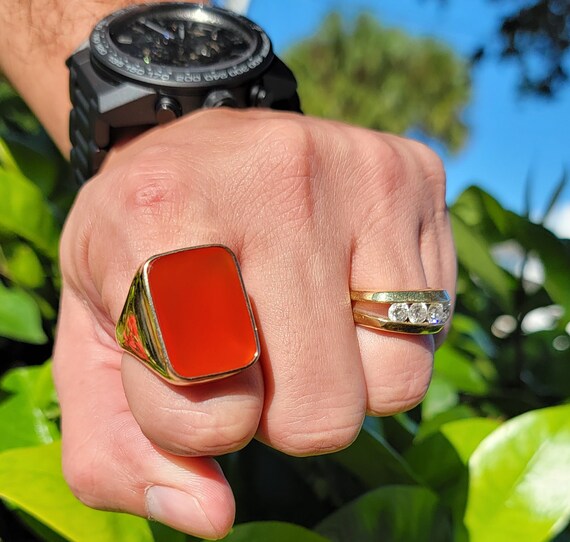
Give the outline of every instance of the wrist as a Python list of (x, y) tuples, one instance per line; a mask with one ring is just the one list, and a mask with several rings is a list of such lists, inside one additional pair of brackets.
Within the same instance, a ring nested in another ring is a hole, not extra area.
[[(34, 112), (64, 154), (69, 153), (68, 120), (71, 107), (68, 88), (68, 72), (64, 62), (69, 56), (89, 35), (94, 25), (106, 15), (124, 6), (144, 2), (139, 0), (51, 0), (25, 5), (8, 0), (0, 0), (0, 70), (6, 75)], [(184, 0), (193, 3), (198, 0)]]

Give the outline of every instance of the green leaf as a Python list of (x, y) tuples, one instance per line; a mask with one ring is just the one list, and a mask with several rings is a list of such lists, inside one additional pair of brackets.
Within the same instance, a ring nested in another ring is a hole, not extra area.
[(435, 354), (434, 374), (443, 379), (451, 385), (457, 390), (475, 395), (483, 395), (488, 392), (489, 387), (486, 381), (471, 361), (464, 356), (449, 344), (444, 344)]
[(170, 527), (154, 521), (149, 521), (148, 525), (152, 533), (153, 539), (154, 542), (187, 542), (191, 540), (198, 540), (191, 536), (176, 530)]
[(25, 447), (53, 442), (59, 438), (59, 430), (53, 416), (56, 403), (55, 391), (51, 377), (51, 364), (46, 363), (42, 366), (36, 367), (20, 368), (9, 371), (0, 382), (0, 388), (8, 394), (0, 403), (0, 451), (18, 447)]
[(60, 442), (47, 445), (10, 450), (0, 453), (0, 497), (32, 516), (60, 535), (72, 541), (91, 542), (111, 541), (132, 542), (152, 542), (153, 538), (146, 519), (116, 513), (96, 511), (81, 504), (73, 495), (64, 480), (61, 471), (61, 455)]
[(33, 133), (39, 131), (39, 123), (22, 99), (18, 95), (8, 82), (1, 78), (0, 81), (0, 133), (9, 132), (16, 124), (18, 131)]
[(450, 422), (442, 425), (438, 431), (421, 440), (406, 452), (405, 457), (411, 467), (424, 484), (437, 493), (442, 501), (449, 506), (453, 514), (456, 529), (464, 530), (462, 524), (465, 508), (468, 483), (468, 476), (467, 463), (470, 455), (483, 439), (499, 425), (497, 421), (481, 418), (472, 418)]
[(37, 288), (42, 286), (45, 281), (45, 275), (39, 258), (31, 247), (23, 243), (19, 242), (14, 245), (10, 251), (6, 250), (7, 254), (7, 266), (8, 278), (17, 285), (27, 288)]
[(570, 267), (570, 247), (546, 228), (537, 224), (532, 223), (512, 213), (508, 213), (511, 219), (513, 237), (518, 241), (521, 246), (537, 255), (544, 267), (545, 276), (544, 287), (554, 302), (563, 306), (567, 315), (570, 314), (570, 288), (568, 288), (568, 271)]
[(451, 212), (451, 217), (458, 258), (460, 262), (467, 270), (471, 274), (476, 276), (495, 298), (496, 302), (508, 313), (512, 313), (512, 293), (515, 289), (516, 281), (492, 259), (489, 241), (462, 220), (455, 212)]
[(355, 441), (346, 449), (328, 456), (347, 469), (369, 488), (373, 488), (388, 484), (407, 484), (416, 485), (417, 481), (412, 472), (400, 454), (380, 435), (365, 426)]
[(429, 487), (439, 492), (456, 484), (472, 453), (482, 441), (500, 425), (499, 421), (486, 418), (466, 418), (442, 424), (437, 431), (418, 441), (408, 450), (404, 456), (412, 469)]
[(42, 322), (39, 308), (34, 298), (23, 290), (16, 288), (7, 288), (0, 281), (0, 336), (16, 340), (33, 344), (43, 344), (47, 342), (47, 338), (42, 328)]
[[(8, 146), (4, 140), (0, 139), (0, 166), (7, 171), (15, 172), (19, 173), (20, 170)], [(2, 84), (0, 81), (0, 88)]]
[(7, 503), (6, 503), (14, 514), (27, 526), (29, 530), (33, 533), (43, 542), (67, 542), (67, 539), (56, 533), (44, 524), (28, 514), (17, 508), (12, 507)]
[(472, 455), (469, 462), (469, 491), (465, 522), (470, 535), (470, 542), (490, 542), (510, 540), (523, 540), (527, 542), (541, 542), (551, 538), (565, 527), (570, 517), (570, 404), (526, 413), (505, 423), (485, 439)]
[(505, 210), (497, 200), (477, 186), (470, 186), (460, 195), (452, 206), (453, 214), (457, 216), (472, 230), (483, 236), (484, 239), (491, 243), (495, 243), (506, 240), (509, 226)]
[(544, 224), (548, 219), (552, 211), (556, 205), (559, 201), (562, 194), (568, 183), (568, 176), (567, 171), (563, 171), (560, 181), (558, 182), (549, 199), (542, 217), (541, 223)]
[[(570, 245), (559, 239), (551, 232), (542, 226), (531, 222), (527, 219), (503, 208), (492, 196), (477, 187), (471, 187), (462, 193), (453, 207), (452, 216), (454, 227), (458, 223), (456, 238), (459, 259), (487, 285), (498, 296), (497, 288), (501, 281), (495, 271), (487, 268), (487, 279), (474, 270), (488, 267), (489, 262), (484, 260), (477, 262), (478, 249), (477, 244), (485, 243), (490, 244), (511, 239), (517, 241), (525, 250), (534, 252), (544, 265), (545, 275), (544, 287), (554, 302), (561, 305), (566, 309), (566, 313), (570, 315), (570, 290), (568, 286), (568, 269), (570, 269)], [(478, 238), (478, 243), (469, 243), (474, 251), (470, 254), (467, 248), (469, 236)], [(512, 313), (503, 303), (502, 306), (508, 314)], [(474, 265), (472, 270), (469, 264)]]
[(399, 486), (387, 486), (375, 490), (344, 506), (321, 522), (316, 528), (318, 532), (328, 537), (335, 542), (375, 542), (379, 541), (402, 542), (427, 542), (446, 539), (445, 535), (448, 529), (446, 520), (439, 508), (437, 497), (429, 490), (421, 487)]
[[(11, 162), (4, 162), (3, 167), (0, 167), (0, 227), (18, 235), (31, 242), (46, 255), (55, 260), (57, 255), (59, 229), (54, 219), (53, 214), (40, 189), (32, 182), (23, 176), (20, 172), (15, 170)], [(4, 154), (8, 153), (5, 148)]]
[(34, 146), (27, 140), (24, 142), (7, 138), (4, 142), (9, 149), (14, 161), (24, 177), (34, 182), (42, 191), (46, 195), (51, 193), (57, 180), (58, 172), (59, 158), (51, 148), (46, 149), (38, 148), (38, 145)]
[(364, 423), (365, 427), (369, 420), (377, 420), (381, 429), (378, 431), (395, 450), (401, 453), (405, 450), (412, 444), (418, 428), (416, 422), (412, 420), (407, 413), (400, 413), (392, 416), (379, 418), (374, 418), (367, 416)]
[(422, 419), (427, 420), (452, 408), (458, 404), (459, 398), (457, 388), (446, 379), (434, 374), (427, 392), (421, 404), (422, 415)]
[(242, 524), (235, 527), (228, 536), (222, 539), (225, 542), (320, 542), (330, 542), (330, 540), (318, 534), (300, 526), (288, 523), (267, 521), (268, 522), (255, 522)]
[(455, 313), (453, 317), (452, 326), (448, 337), (454, 346), (458, 346), (463, 350), (468, 352), (477, 357), (494, 357), (496, 354), (496, 348), (491, 339), (488, 332), (485, 331), (480, 323), (473, 318), (461, 313)]
[(440, 427), (440, 431), (453, 446), (462, 461), (467, 464), (472, 454), (483, 440), (500, 426), (501, 421), (489, 418), (468, 418), (450, 422), (445, 424)]
[(432, 419), (423, 420), (416, 435), (416, 440), (418, 441), (438, 431), (441, 426), (451, 421), (475, 417), (476, 415), (475, 411), (469, 406), (465, 404), (460, 404), (436, 415)]

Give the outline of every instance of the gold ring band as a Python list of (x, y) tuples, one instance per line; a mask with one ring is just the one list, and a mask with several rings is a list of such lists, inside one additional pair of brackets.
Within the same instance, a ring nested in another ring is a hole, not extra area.
[(435, 334), (441, 331), (449, 318), (451, 311), (451, 299), (446, 290), (424, 289), (423, 290), (389, 291), (351, 290), (350, 295), (353, 304), (353, 315), (355, 323), (367, 327), (396, 333), (417, 334)]

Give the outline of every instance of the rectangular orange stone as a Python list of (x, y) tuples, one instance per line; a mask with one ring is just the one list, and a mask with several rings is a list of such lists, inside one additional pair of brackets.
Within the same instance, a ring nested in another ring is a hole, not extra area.
[(237, 261), (231, 249), (218, 245), (211, 245), (178, 251), (161, 255), (150, 261), (146, 269), (149, 296), (171, 368), (174, 374), (182, 379), (203, 380), (224, 376), (244, 369), (256, 361), (259, 355), (259, 343), (251, 309), (243, 284)]

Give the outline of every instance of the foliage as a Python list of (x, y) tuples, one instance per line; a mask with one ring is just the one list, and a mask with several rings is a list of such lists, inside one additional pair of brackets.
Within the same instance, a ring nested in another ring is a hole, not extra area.
[[(367, 418), (360, 436), (349, 449), (324, 457), (290, 458), (254, 441), (245, 449), (220, 459), (235, 492), (238, 505), (237, 525), (226, 541), (362, 542), (385, 540), (397, 542), (436, 541), (480, 542), (568, 540), (570, 533), (562, 534), (570, 519), (570, 342), (568, 338), (570, 246), (542, 226), (508, 210), (484, 191), (472, 186), (450, 207), (459, 256), (458, 309), (447, 343), (437, 352), (433, 382), (424, 403), (410, 412), (382, 419)], [(0, 350), (5, 373), (0, 382), (0, 496), (11, 513), (2, 517), (3, 540), (32, 539), (30, 534), (13, 535), (22, 527), (42, 541), (129, 541), (183, 542), (195, 539), (143, 519), (88, 509), (73, 498), (61, 475), (59, 415), (48, 359), (53, 338), (59, 283), (56, 258), (57, 241), (72, 193), (63, 163), (40, 134), (6, 138), (0, 147)], [(531, 282), (524, 269), (529, 263), (541, 261), (545, 280)], [(528, 320), (537, 310), (551, 318), (548, 326), (531, 330)], [(511, 266), (513, 254), (519, 266)]]
[[(570, 50), (570, 3), (566, 0), (527, 0), (518, 4), (515, 10), (507, 13), (501, 18), (500, 33), (502, 40), (502, 57), (517, 59), (521, 68), (520, 88), (523, 92), (552, 97), (568, 80), (568, 54)], [(477, 54), (478, 58), (486, 53), (488, 47), (482, 46)]]
[(22, 133), (38, 133), (40, 129), (38, 122), (11, 86), (4, 80), (0, 73), (0, 134), (5, 135), (11, 133), (21, 134)]
[(361, 15), (350, 28), (346, 28), (339, 14), (331, 14), (314, 37), (308, 39), (293, 47), (286, 55), (286, 60), (300, 81), (299, 91), (304, 109), (314, 115), (346, 121), (360, 125), (401, 134), (414, 131), (442, 142), (452, 150), (458, 150), (465, 141), (467, 129), (461, 118), (461, 114), (470, 97), (470, 79), (467, 65), (446, 46), (433, 40), (413, 38), (399, 30), (383, 28), (371, 15)]

